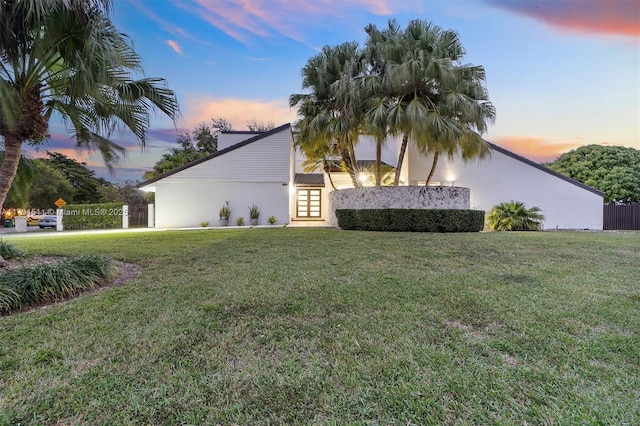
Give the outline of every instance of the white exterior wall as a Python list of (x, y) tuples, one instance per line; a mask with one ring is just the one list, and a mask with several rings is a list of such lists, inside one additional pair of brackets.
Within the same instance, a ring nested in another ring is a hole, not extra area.
[[(449, 160), (441, 155), (433, 180), (445, 184), (471, 188), (471, 208), (489, 211), (497, 204), (512, 200), (524, 202), (526, 207), (538, 206), (545, 217), (543, 224), (544, 229), (590, 229), (601, 230), (603, 226), (603, 197), (581, 187), (496, 150), (493, 150), (490, 157), (482, 160), (472, 160), (466, 163), (459, 157)], [(413, 166), (409, 180), (424, 181), (432, 162), (432, 155), (427, 158), (413, 149), (411, 150)]]
[(249, 207), (254, 204), (260, 209), (259, 225), (267, 224), (267, 218), (272, 215), (276, 217), (279, 225), (288, 223), (288, 209), (289, 195), (288, 184), (274, 183), (243, 182), (207, 181), (173, 181), (175, 182), (158, 183), (156, 187), (156, 228), (199, 227), (201, 222), (209, 222), (209, 226), (219, 226), (219, 219), (218, 212), (227, 200), (232, 214), (228, 225), (235, 225), (235, 219), (240, 216), (244, 217), (245, 226), (249, 224)]
[(235, 217), (244, 216), (245, 224), (249, 224), (249, 207), (254, 204), (260, 209), (259, 224), (266, 224), (269, 216), (275, 216), (279, 224), (289, 223), (289, 188), (292, 183), (291, 172), (292, 138), (291, 129), (287, 127), (280, 131), (175, 173), (148, 185), (147, 189), (155, 189), (156, 197), (156, 228), (197, 227), (203, 222), (209, 222), (209, 226), (218, 226), (219, 222), (218, 211), (227, 200), (232, 212), (229, 224), (235, 226)]

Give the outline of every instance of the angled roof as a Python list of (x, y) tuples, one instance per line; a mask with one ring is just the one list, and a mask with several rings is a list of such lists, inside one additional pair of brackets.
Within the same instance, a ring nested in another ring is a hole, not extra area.
[(222, 131), (219, 133), (226, 134), (234, 134), (245, 135), (249, 135), (253, 134), (254, 135), (265, 133), (266, 132), (256, 131), (252, 131), (248, 130), (244, 131), (239, 131), (230, 130), (226, 131)]
[[(284, 130), (291, 128), (291, 124), (287, 123), (266, 132), (259, 133), (251, 132), (246, 133), (256, 135), (243, 141), (216, 152), (207, 156), (171, 170), (139, 184), (138, 188), (144, 187), (156, 182), (167, 177), (202, 163), (230, 152), (278, 133)], [(243, 133), (241, 132), (228, 132), (231, 133)]]
[(604, 197), (605, 193), (597, 189), (591, 187), (583, 183), (570, 178), (543, 165), (535, 162), (492, 143), (487, 141), (484, 141), (489, 144), (491, 148), (499, 152), (524, 163), (528, 165), (550, 174), (556, 177), (566, 181), (593, 193)]

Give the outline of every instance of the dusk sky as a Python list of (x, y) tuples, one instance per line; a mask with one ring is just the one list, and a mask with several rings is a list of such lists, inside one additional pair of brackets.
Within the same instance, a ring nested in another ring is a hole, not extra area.
[(272, 121), (277, 125), (295, 121), (297, 112), (288, 108), (288, 95), (301, 92), (300, 68), (324, 45), (334, 45), (347, 41), (365, 42), (364, 27), (371, 22), (382, 28), (393, 17), (403, 28), (410, 19), (428, 20), (443, 28), (457, 31), (467, 52), (466, 62), (485, 66), (489, 95), (498, 112), (496, 121), (484, 138), (535, 161), (550, 161), (562, 153), (586, 144), (621, 145), (640, 149), (640, 0), (298, 0), (115, 0), (112, 18), (118, 28), (132, 39), (135, 49), (143, 59), (147, 77), (164, 77), (179, 98), (182, 114), (175, 128), (170, 120), (157, 116), (150, 129), (146, 149), (142, 151), (132, 135), (113, 138), (127, 147), (128, 153), (113, 176), (108, 177), (98, 155), (78, 152), (60, 124), (50, 126), (51, 139), (41, 149), (60, 152), (88, 163), (98, 174), (116, 182), (129, 179), (142, 181), (142, 176), (175, 141), (176, 134), (215, 117), (228, 118), (236, 130), (245, 130), (248, 120)]

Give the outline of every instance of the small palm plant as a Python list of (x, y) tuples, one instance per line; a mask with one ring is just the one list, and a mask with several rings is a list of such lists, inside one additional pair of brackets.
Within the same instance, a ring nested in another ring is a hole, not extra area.
[(538, 212), (542, 211), (537, 207), (526, 208), (523, 202), (513, 201), (504, 202), (494, 206), (487, 216), (487, 222), (490, 229), (500, 231), (530, 231), (542, 229), (542, 223), (545, 217)]

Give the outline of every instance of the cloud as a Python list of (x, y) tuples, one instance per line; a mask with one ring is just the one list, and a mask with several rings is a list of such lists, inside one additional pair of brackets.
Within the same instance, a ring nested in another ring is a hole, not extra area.
[(492, 142), (506, 149), (523, 156), (535, 162), (549, 162), (554, 160), (561, 154), (586, 144), (585, 141), (577, 142), (571, 142), (563, 141), (555, 142), (542, 138), (530, 136), (504, 136), (506, 137), (493, 138)]
[(209, 42), (198, 39), (182, 28), (175, 25), (161, 18), (139, 0), (130, 0), (133, 4), (136, 7), (149, 18), (158, 23), (162, 29), (173, 36), (178, 37), (192, 41), (203, 45), (212, 46), (213, 44)]
[(167, 40), (167, 42), (166, 43), (179, 55), (184, 57), (183, 52), (180, 46), (176, 41), (172, 40)]
[(421, 10), (420, 2), (416, 0), (399, 2), (390, 0), (322, 0), (298, 2), (293, 2), (289, 0), (272, 0), (268, 2), (259, 2), (244, 0), (177, 0), (176, 4), (193, 14), (200, 17), (210, 24), (226, 34), (242, 43), (250, 44), (253, 37), (270, 37), (283, 36), (303, 43), (306, 29), (313, 26), (317, 27), (326, 26), (326, 18), (345, 19), (366, 12), (381, 16), (390, 16), (401, 12)]
[(485, 0), (489, 3), (497, 7), (540, 20), (551, 26), (559, 29), (573, 32), (595, 34), (605, 34), (635, 37), (640, 36), (640, 3), (636, 0), (602, 0), (576, 1), (504, 0)]
[(276, 126), (295, 121), (296, 117), (296, 111), (289, 108), (287, 100), (273, 100), (226, 98), (219, 99), (211, 97), (187, 97), (184, 115), (186, 118), (186, 127), (193, 127), (200, 123), (209, 121), (213, 118), (223, 117), (230, 121), (234, 129), (239, 130), (246, 129), (246, 122), (254, 119), (258, 121), (265, 122), (272, 121)]

